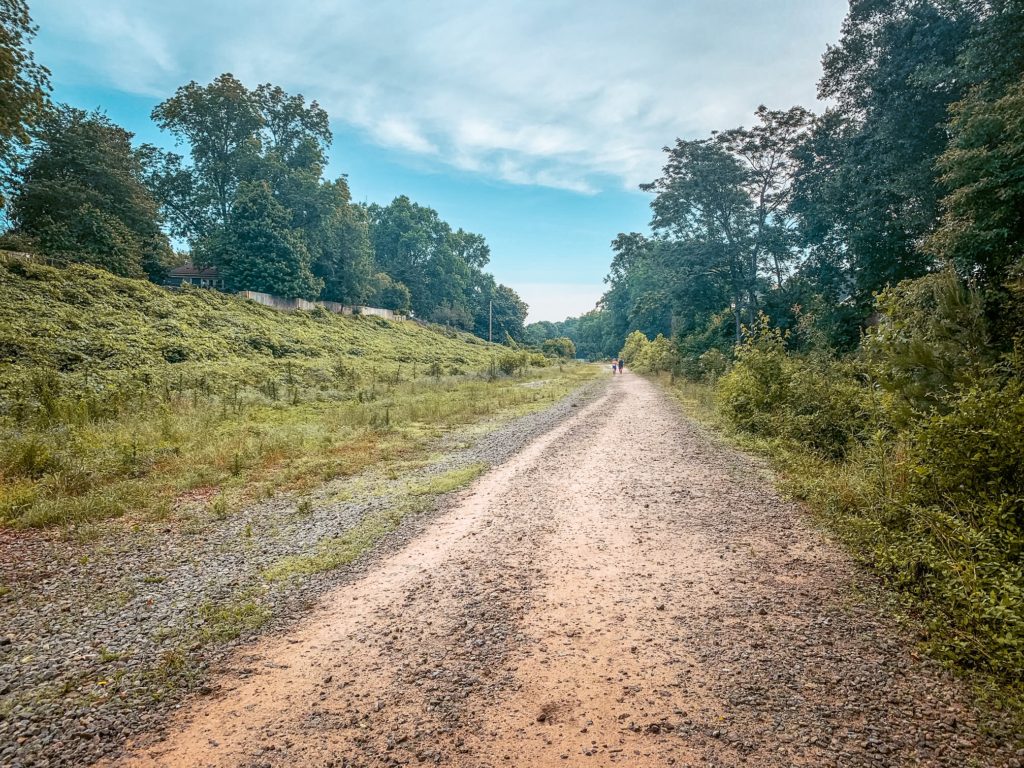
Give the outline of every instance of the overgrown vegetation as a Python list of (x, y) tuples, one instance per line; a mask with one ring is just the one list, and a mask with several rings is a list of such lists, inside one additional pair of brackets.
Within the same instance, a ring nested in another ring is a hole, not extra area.
[(564, 393), (576, 374), (563, 375), (565, 386), (527, 390), (498, 370), (504, 354), (515, 354), (514, 375), (533, 368), (542, 376), (561, 376), (544, 356), (504, 350), (470, 335), (367, 317), (344, 317), (321, 311), (284, 314), (244, 300), (205, 290), (171, 293), (143, 281), (118, 278), (105, 271), (81, 265), (58, 269), (9, 258), (0, 268), (0, 524), (24, 526), (82, 523), (129, 514), (146, 518), (166, 516), (182, 498), (202, 502), (209, 517), (225, 517), (247, 497), (309, 486), (415, 450), (443, 429), (546, 402)]

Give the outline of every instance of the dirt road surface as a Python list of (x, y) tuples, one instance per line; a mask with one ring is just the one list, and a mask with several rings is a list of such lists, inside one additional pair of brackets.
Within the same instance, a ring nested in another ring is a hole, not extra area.
[(450, 766), (1018, 766), (1020, 753), (1007, 740), (984, 735), (962, 685), (916, 654), (913, 641), (858, 592), (863, 578), (843, 553), (808, 524), (800, 508), (779, 499), (758, 467), (682, 417), (674, 403), (650, 382), (628, 373), (614, 380), (607, 393), (471, 487), (427, 531), (357, 580), (336, 589), (288, 632), (238, 649), (214, 679), (209, 694), (188, 701), (162, 732), (135, 742), (119, 766), (378, 766), (432, 764)]

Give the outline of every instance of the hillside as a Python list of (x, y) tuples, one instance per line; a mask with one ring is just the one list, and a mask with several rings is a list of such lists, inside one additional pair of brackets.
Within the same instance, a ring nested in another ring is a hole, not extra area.
[(38, 380), (42, 372), (54, 372), (65, 386), (82, 386), (94, 393), (98, 388), (121, 387), (133, 381), (150, 386), (157, 382), (215, 390), (238, 384), (265, 385), (276, 380), (330, 388), (349, 364), (385, 376), (416, 365), (421, 373), (438, 363), (445, 373), (484, 369), (489, 358), (487, 343), (466, 333), (444, 334), (412, 322), (392, 323), (377, 318), (340, 316), (326, 312), (282, 313), (233, 296), (199, 289), (173, 293), (146, 281), (120, 278), (108, 272), (81, 265), (58, 269), (12, 259), (0, 262), (0, 398), (6, 410), (30, 380)]
[[(351, 475), (394, 458), (422, 455), (433, 439), (457, 427), (495, 416), (511, 416), (554, 401), (576, 386), (579, 373), (572, 368), (548, 368), (546, 359), (488, 344), (470, 335), (372, 317), (346, 317), (319, 310), (287, 314), (235, 297), (206, 290), (168, 291), (144, 281), (120, 278), (87, 266), (56, 269), (14, 259), (0, 263), (0, 526), (88, 525), (130, 513), (134, 520), (162, 520), (197, 505), (208, 516), (225, 517), (253, 500), (283, 491), (303, 491), (332, 478)], [(523, 388), (521, 378), (536, 366), (544, 368), (529, 375), (550, 386)]]

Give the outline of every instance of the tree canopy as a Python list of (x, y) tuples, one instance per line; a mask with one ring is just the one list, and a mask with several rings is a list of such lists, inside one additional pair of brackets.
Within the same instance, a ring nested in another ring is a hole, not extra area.
[(149, 153), (132, 148), (132, 134), (119, 127), (103, 115), (62, 106), (49, 111), (41, 120), (36, 136), (18, 174), (11, 209), (14, 236), (25, 238), (43, 253), (60, 261), (87, 262), (127, 277), (161, 276), (172, 256), (167, 236), (161, 231), (157, 204), (144, 183), (144, 166)]
[[(49, 71), (36, 62), (29, 46), (36, 32), (26, 0), (0, 0), (0, 171), (8, 179), (17, 160), (19, 152), (29, 144), (35, 128), (48, 108)], [(4, 204), (9, 184), (2, 184), (0, 188), (0, 207)]]

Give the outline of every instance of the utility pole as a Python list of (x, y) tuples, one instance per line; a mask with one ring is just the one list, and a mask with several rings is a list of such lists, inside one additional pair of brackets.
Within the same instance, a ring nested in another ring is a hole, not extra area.
[(493, 300), (489, 300), (489, 343), (493, 343)]

